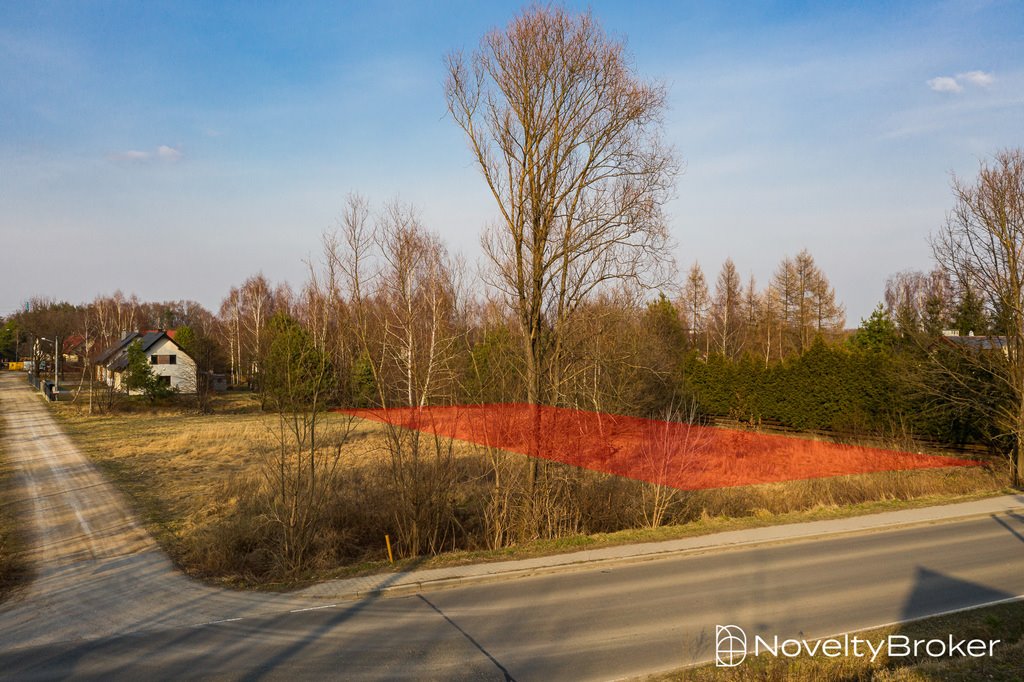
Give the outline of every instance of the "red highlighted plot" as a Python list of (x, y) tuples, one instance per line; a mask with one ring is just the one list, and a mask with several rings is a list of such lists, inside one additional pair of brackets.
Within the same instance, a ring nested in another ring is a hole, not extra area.
[(407, 428), (648, 482), (691, 490), (888, 471), (979, 465), (969, 460), (829, 443), (785, 436), (758, 434), (679, 423), (552, 407), (534, 407), (523, 403), (473, 406), (343, 410), (349, 414)]

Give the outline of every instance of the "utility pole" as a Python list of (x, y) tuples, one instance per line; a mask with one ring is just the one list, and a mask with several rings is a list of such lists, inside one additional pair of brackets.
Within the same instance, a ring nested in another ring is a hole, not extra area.
[[(37, 337), (37, 346), (39, 339), (53, 344), (54, 350), (53, 359), (54, 357), (54, 385), (53, 400), (56, 401), (59, 393), (59, 382), (60, 350), (60, 340), (58, 335), (53, 340), (42, 337)], [(38, 366), (34, 365), (34, 371), (38, 378)]]

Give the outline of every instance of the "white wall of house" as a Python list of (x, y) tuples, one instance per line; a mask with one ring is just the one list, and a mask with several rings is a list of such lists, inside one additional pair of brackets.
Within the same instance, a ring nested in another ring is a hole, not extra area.
[[(158, 376), (165, 376), (170, 378), (170, 387), (174, 390), (184, 393), (194, 392), (195, 365), (192, 359), (187, 355), (170, 339), (165, 337), (161, 339), (146, 351), (147, 357), (150, 361), (153, 373)], [(174, 364), (168, 364), (163, 358), (174, 357)], [(152, 362), (154, 357), (161, 361), (156, 363)]]
[[(181, 393), (195, 393), (195, 365), (193, 360), (186, 354), (171, 339), (164, 337), (154, 344), (146, 352), (147, 359), (154, 375), (168, 378), (170, 388)], [(98, 378), (118, 390), (122, 390), (122, 372), (109, 371), (106, 367), (99, 367), (97, 371)], [(174, 357), (173, 364), (167, 360), (170, 356)]]

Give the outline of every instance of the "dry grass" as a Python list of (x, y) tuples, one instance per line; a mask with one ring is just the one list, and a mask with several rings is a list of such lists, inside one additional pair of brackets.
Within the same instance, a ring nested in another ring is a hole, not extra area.
[[(148, 527), (182, 568), (195, 576), (227, 584), (288, 586), (297, 583), (274, 572), (267, 554), (268, 532), (260, 517), (258, 471), (274, 449), (274, 415), (260, 412), (256, 401), (245, 395), (220, 396), (213, 415), (195, 415), (172, 408), (135, 408), (128, 414), (87, 416), (78, 405), (59, 404), (54, 407), (70, 436), (125, 492)], [(667, 539), (795, 521), (830, 518), (967, 499), (998, 493), (1007, 487), (1005, 472), (979, 467), (891, 472), (680, 493), (666, 516), (666, 525), (655, 529), (637, 529), (642, 520), (641, 483), (564, 466), (563, 476), (573, 477), (581, 520), (579, 533), (489, 550), (481, 522), (491, 485), (486, 460), (469, 444), (459, 444), (456, 449), (456, 488), (453, 500), (459, 534), (447, 546), (451, 550), (425, 561), (416, 558), (417, 565), (446, 565), (541, 555), (598, 546)], [(343, 452), (343, 475), (323, 529), (324, 540), (307, 573), (299, 581), (389, 569), (383, 542), (384, 533), (395, 534), (388, 498), (387, 449), (383, 425), (359, 419)], [(348, 416), (331, 414), (327, 423), (339, 429)]]
[(19, 522), (20, 513), (16, 503), (14, 479), (15, 473), (12, 466), (7, 462), (5, 455), (4, 429), (6, 424), (0, 415), (0, 603), (26, 584), (30, 575), (30, 568), (24, 551), (27, 539)]
[(914, 622), (895, 627), (880, 628), (859, 633), (862, 638), (877, 641), (894, 634), (904, 635), (912, 639), (947, 638), (951, 633), (958, 639), (1001, 640), (991, 657), (930, 659), (925, 657), (889, 659), (882, 654), (874, 663), (867, 658), (842, 657), (831, 659), (821, 656), (789, 659), (764, 656), (748, 659), (737, 668), (723, 668), (707, 665), (649, 678), (661, 682), (673, 680), (711, 681), (732, 681), (761, 680), (765, 682), (931, 682), (939, 680), (966, 682), (981, 680), (1016, 682), (1024, 678), (1024, 602), (1018, 601)]

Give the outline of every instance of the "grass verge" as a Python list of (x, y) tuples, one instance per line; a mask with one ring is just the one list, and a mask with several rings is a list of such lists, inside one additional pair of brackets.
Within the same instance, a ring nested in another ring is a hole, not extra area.
[(1024, 601), (1016, 601), (857, 633), (863, 639), (878, 642), (892, 635), (901, 635), (914, 640), (947, 639), (951, 634), (957, 640), (1001, 640), (993, 649), (993, 655), (975, 658), (964, 656), (929, 658), (925, 656), (889, 658), (883, 653), (874, 661), (867, 657), (842, 657), (836, 658), (801, 656), (791, 659), (763, 655), (755, 658), (750, 656), (736, 668), (721, 668), (711, 664), (646, 678), (651, 682), (668, 682), (673, 680), (738, 682), (744, 680), (759, 680), (766, 682), (928, 682), (936, 681), (967, 682), (978, 680), (990, 680), (1000, 682), (1016, 682), (1024, 678)]
[(19, 513), (15, 483), (15, 471), (7, 457), (4, 435), (5, 424), (0, 408), (0, 602), (6, 600), (18, 589), (26, 585), (31, 574), (27, 558), (27, 539), (23, 529), (19, 524)]

